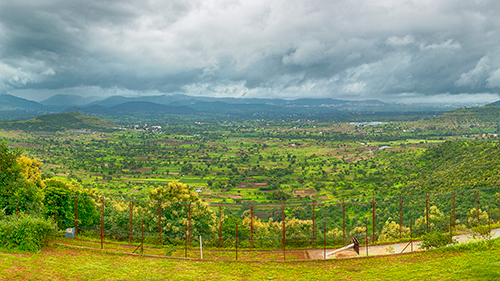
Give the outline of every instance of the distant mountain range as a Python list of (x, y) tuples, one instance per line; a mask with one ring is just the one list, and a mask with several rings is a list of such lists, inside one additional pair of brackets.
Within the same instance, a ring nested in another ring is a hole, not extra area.
[(91, 97), (82, 97), (77, 95), (63, 94), (57, 94), (39, 103), (47, 107), (58, 108), (67, 108), (73, 106), (84, 106), (90, 104), (90, 103), (100, 99), (100, 98), (95, 96)]
[(35, 111), (42, 110), (45, 106), (41, 104), (34, 101), (29, 100), (6, 94), (2, 94), (4, 95), (0, 95), (0, 111), (4, 111), (25, 110), (31, 110)]
[(47, 113), (70, 112), (68, 111), (89, 115), (153, 114), (217, 114), (251, 116), (309, 116), (363, 114), (398, 112), (431, 112), (442, 113), (455, 108), (452, 107), (441, 107), (422, 105), (389, 104), (376, 100), (353, 101), (325, 98), (319, 99), (307, 98), (292, 100), (275, 99), (195, 97), (181, 94), (133, 97), (113, 96), (102, 99), (95, 97), (83, 97), (76, 95), (56, 95), (45, 100), (40, 103), (6, 94), (2, 94), (0, 98), (0, 115), (7, 112), (13, 116), (19, 115), (24, 117), (32, 115), (36, 116)]
[(143, 101), (129, 101), (108, 107), (96, 104), (85, 107), (79, 107), (73, 106), (64, 110), (64, 112), (76, 112), (84, 114), (115, 114), (138, 113), (161, 114), (192, 114), (196, 111), (186, 106), (170, 106), (151, 102)]

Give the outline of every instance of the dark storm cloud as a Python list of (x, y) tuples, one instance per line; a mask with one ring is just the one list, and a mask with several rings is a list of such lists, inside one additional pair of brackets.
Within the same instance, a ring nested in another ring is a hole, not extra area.
[(195, 95), (296, 98), (301, 97), (322, 97), (395, 100), (455, 100), (459, 98), (474, 100), (495, 100), (500, 87), (500, 5), (495, 1), (415, 1), (369, 1), (365, 0), (343, 1), (310, 0), (264, 1), (54, 1), (0, 1), (0, 92), (44, 97), (55, 93), (73, 91), (85, 95), (138, 94), (184, 92)]

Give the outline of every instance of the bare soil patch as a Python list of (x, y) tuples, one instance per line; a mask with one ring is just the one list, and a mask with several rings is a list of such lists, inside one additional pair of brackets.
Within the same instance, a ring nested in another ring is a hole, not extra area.
[[(263, 185), (257, 185), (261, 183), (249, 182), (244, 182), (237, 185), (236, 188), (249, 189), (258, 189), (258, 188)], [(266, 184), (267, 186), (267, 183), (263, 183)]]
[(24, 143), (9, 143), (6, 145), (13, 147), (22, 147), (31, 148), (35, 148), (38, 146), (32, 145), (34, 144)]
[(317, 191), (313, 189), (314, 190), (297, 190), (293, 192), (293, 194), (295, 197), (299, 196), (301, 197), (312, 196), (316, 195)]
[(136, 169), (132, 170), (132, 171), (147, 172), (151, 171), (151, 169), (147, 168), (140, 168)]

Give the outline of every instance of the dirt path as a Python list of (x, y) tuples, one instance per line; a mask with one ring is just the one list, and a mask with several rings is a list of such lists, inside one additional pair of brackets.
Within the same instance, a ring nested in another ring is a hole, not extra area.
[[(424, 251), (419, 248), (420, 244), (420, 241), (413, 241), (412, 245), (408, 242), (399, 243), (395, 243), (380, 245), (376, 245), (368, 246), (368, 256), (378, 256), (385, 255), (398, 254), (403, 252), (406, 253), (414, 251)], [(367, 256), (366, 251), (366, 247), (362, 246), (360, 248), (360, 254), (358, 255), (352, 249), (340, 252), (329, 256), (328, 259), (338, 258), (349, 258), (356, 257)], [(324, 252), (328, 253), (333, 251), (338, 248), (326, 248), (326, 250), (320, 249), (308, 250), (308, 254), (311, 259), (324, 259)], [(454, 239), (460, 243), (473, 240), (472, 232), (462, 234), (453, 236)], [(500, 228), (496, 228), (491, 230), (491, 237), (496, 238), (500, 237)]]

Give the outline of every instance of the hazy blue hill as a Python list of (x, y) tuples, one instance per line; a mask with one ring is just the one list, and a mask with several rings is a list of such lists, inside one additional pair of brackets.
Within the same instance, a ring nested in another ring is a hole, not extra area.
[(173, 102), (179, 101), (183, 101), (192, 99), (192, 97), (185, 95), (179, 94), (174, 95), (161, 95), (149, 96), (135, 97), (113, 96), (109, 97), (105, 99), (93, 102), (88, 104), (89, 106), (96, 105), (107, 107), (110, 107), (118, 105), (129, 102), (150, 102), (158, 104), (167, 105)]
[(17, 97), (12, 95), (6, 94), (1, 94), (0, 97), (0, 111), (26, 110), (40, 110), (45, 109), (43, 105), (34, 101), (29, 100)]
[(354, 106), (352, 105), (361, 106), (386, 106), (387, 104), (378, 100), (366, 100), (358, 101), (342, 100), (327, 98), (314, 99), (310, 98), (304, 98), (300, 99), (292, 100), (287, 102), (288, 105), (298, 105), (298, 106), (302, 105), (309, 106), (335, 105), (340, 106)]
[(287, 109), (283, 107), (263, 104), (229, 104), (225, 102), (218, 101), (214, 102), (197, 102), (189, 106), (201, 112), (211, 113), (234, 114), (267, 114), (272, 113), (274, 114), (287, 111)]
[[(190, 96), (183, 94), (127, 97), (118, 95), (87, 103), (91, 98), (64, 94), (66, 95), (56, 95), (42, 102), (48, 106), (21, 99), (24, 103), (17, 106), (12, 105), (12, 101), (6, 100), (0, 109), (0, 113), (5, 113), (20, 108), (33, 111), (40, 111), (41, 107), (44, 111), (61, 112), (73, 111), (85, 114), (114, 114), (127, 114), (136, 112), (143, 113), (148, 112), (162, 114), (191, 114), (195, 112), (211, 114), (215, 113), (240, 115), (283, 116), (345, 116), (354, 114), (354, 119), (363, 114), (410, 113), (427, 113), (432, 112), (441, 113), (454, 108), (430, 105), (419, 105), (389, 104), (376, 100), (364, 100), (360, 101), (340, 100), (328, 98), (305, 98), (293, 100), (254, 98), (223, 98), (196, 96)], [(19, 120), (24, 118), (4, 118), (0, 115), (0, 120)], [(12, 99), (12, 96), (3, 96), (8, 98)], [(17, 99), (17, 103), (22, 102)]]
[(103, 106), (99, 105), (92, 105), (84, 107), (71, 107), (64, 110), (64, 112), (75, 112), (83, 114), (93, 114), (104, 115), (108, 114), (113, 115), (118, 115), (139, 113), (162, 114), (192, 114), (196, 112), (196, 110), (186, 106), (180, 104), (177, 106), (165, 105), (151, 102), (143, 101), (128, 101), (120, 104), (108, 107)]
[(72, 106), (80, 106), (88, 104), (100, 98), (96, 97), (83, 97), (78, 95), (64, 94), (57, 94), (41, 102), (40, 103), (46, 106), (51, 107), (59, 107), (66, 108)]
[(143, 101), (135, 101), (131, 102), (127, 102), (107, 108), (107, 112), (112, 113), (142, 112), (151, 113), (176, 114), (191, 114), (196, 111), (186, 106), (169, 106), (151, 102)]
[(139, 101), (147, 101), (165, 105), (172, 105), (172, 103), (176, 102), (180, 102), (187, 105), (186, 101), (189, 103), (190, 100), (193, 100), (193, 97), (187, 95), (181, 94), (176, 94), (174, 95), (168, 95), (150, 96), (152, 97), (146, 99), (146, 97), (141, 99), (136, 100)]
[(131, 101), (133, 99), (121, 96), (112, 96), (102, 100), (96, 101), (89, 104), (88, 106), (99, 105), (99, 106), (108, 107)]
[(472, 108), (461, 108), (450, 111), (438, 116), (434, 118), (429, 121), (431, 123), (447, 124), (456, 125), (469, 125), (489, 123), (500, 123), (500, 104), (493, 103), (484, 106)]
[(114, 96), (98, 101), (92, 102), (91, 105), (99, 105), (108, 107), (113, 106), (127, 102), (137, 101), (152, 102), (159, 104), (168, 105), (174, 103), (185, 105), (192, 104), (198, 102), (221, 102), (227, 104), (251, 104), (274, 105), (278, 106), (293, 105), (318, 106), (325, 104), (352, 105), (358, 105), (362, 106), (369, 105), (377, 105), (382, 106), (387, 104), (377, 100), (354, 101), (344, 100), (339, 100), (328, 98), (317, 99), (313, 98), (306, 98), (293, 100), (275, 99), (247, 98), (221, 98), (198, 96), (191, 96), (180, 94), (173, 95), (160, 95), (154, 96), (132, 97)]
[(287, 100), (277, 99), (271, 99), (249, 98), (221, 98), (201, 97), (190, 97), (194, 100), (204, 102), (221, 102), (229, 104), (257, 104), (278, 105), (283, 105), (287, 103)]
[(97, 105), (93, 105), (91, 106), (81, 107), (73, 106), (65, 109), (61, 112), (72, 112), (79, 113), (85, 115), (90, 113), (101, 114), (105, 113), (107, 109), (107, 107), (105, 107)]
[(85, 116), (79, 113), (69, 112), (61, 113), (45, 115), (42, 115), (32, 119), (21, 121), (0, 122), (0, 128), (7, 130), (37, 131), (53, 132), (57, 131), (61, 131), (69, 129), (79, 129), (102, 130), (107, 130), (112, 128), (116, 125), (109, 121), (94, 117)]

